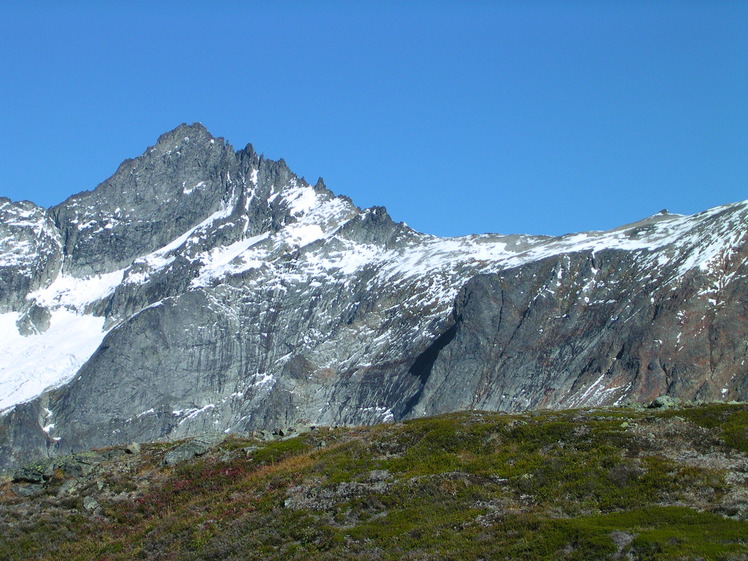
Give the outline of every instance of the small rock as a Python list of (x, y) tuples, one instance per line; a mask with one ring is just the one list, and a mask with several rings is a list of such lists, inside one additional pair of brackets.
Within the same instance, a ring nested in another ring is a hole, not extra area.
[(90, 496), (86, 496), (83, 501), (83, 507), (86, 511), (93, 512), (100, 508), (98, 501), (94, 498)]
[(371, 481), (385, 481), (390, 479), (394, 476), (387, 470), (372, 470), (369, 474), (368, 479)]
[(16, 485), (12, 487), (12, 491), (19, 497), (31, 497), (42, 493), (44, 489), (43, 485), (39, 484), (27, 484), (23, 485)]
[(67, 494), (71, 494), (75, 493), (78, 487), (79, 483), (77, 479), (68, 479), (61, 485), (57, 492), (57, 496), (61, 497)]
[(659, 396), (652, 401), (648, 408), (653, 409), (668, 409), (680, 406), (680, 399), (667, 396)]
[(33, 304), (30, 308), (23, 313), (16, 323), (19, 333), (24, 336), (42, 333), (49, 329), (51, 318), (51, 312), (46, 308)]
[(180, 462), (205, 454), (212, 448), (215, 443), (201, 438), (195, 438), (195, 439), (187, 441), (179, 445), (175, 448), (166, 453), (162, 461), (162, 466), (172, 466)]
[(610, 535), (611, 539), (617, 547), (616, 555), (619, 556), (621, 555), (625, 547), (631, 543), (635, 537), (633, 534), (627, 532), (619, 531), (613, 531)]
[(619, 405), (619, 407), (624, 408), (639, 410), (643, 409), (643, 405), (640, 403), (627, 398), (627, 399), (623, 400)]
[(93, 471), (97, 461), (97, 458), (92, 458), (87, 455), (80, 455), (72, 456), (59, 460), (57, 465), (67, 477), (76, 477), (87, 476)]
[(129, 454), (132, 454), (136, 455), (140, 453), (141, 449), (141, 447), (139, 443), (135, 442), (133, 442), (125, 448), (125, 452)]

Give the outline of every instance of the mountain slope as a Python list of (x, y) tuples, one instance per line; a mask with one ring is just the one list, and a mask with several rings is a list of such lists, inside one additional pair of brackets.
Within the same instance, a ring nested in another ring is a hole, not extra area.
[[(53, 455), (97, 446), (309, 423), (318, 424), (366, 424), (468, 408), (508, 410), (648, 401), (662, 393), (685, 399), (744, 399), (748, 398), (746, 271), (747, 203), (736, 203), (690, 216), (662, 214), (607, 232), (593, 232), (557, 237), (480, 235), (441, 240), (393, 222), (383, 208), (359, 209), (347, 198), (332, 194), (320, 179), (315, 186), (294, 175), (283, 161), (266, 160), (250, 146), (238, 151), (197, 124), (177, 127), (136, 159), (124, 162), (113, 176), (92, 191), (76, 195), (47, 212), (29, 203), (5, 202), (0, 280), (4, 279), (2, 324), (7, 336), (0, 353), (5, 411), (0, 419), (0, 464), (11, 465), (27, 454)], [(30, 240), (36, 230), (46, 233), (35, 247)], [(64, 332), (72, 334), (67, 348), (59, 342)]]
[(257, 433), (210, 443), (200, 440), (110, 448), (37, 462), (14, 473), (12, 481), (0, 482), (0, 558), (11, 560), (207, 560), (292, 559), (551, 560), (655, 559), (660, 560), (738, 560), (748, 556), (748, 472), (748, 408), (744, 405), (715, 405), (665, 410), (619, 408), (514, 414), (466, 412), (393, 424), (351, 428), (309, 428), (301, 434), (274, 437)]

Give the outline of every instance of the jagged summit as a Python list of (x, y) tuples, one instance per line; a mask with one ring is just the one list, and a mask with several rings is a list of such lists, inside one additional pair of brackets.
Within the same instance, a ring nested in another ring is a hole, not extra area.
[(643, 401), (664, 393), (691, 400), (748, 397), (744, 341), (748, 330), (745, 292), (748, 203), (735, 203), (690, 216), (662, 214), (606, 232), (587, 232), (556, 237), (488, 234), (445, 239), (420, 233), (392, 220), (383, 207), (360, 209), (349, 198), (331, 193), (320, 178), (314, 186), (294, 174), (285, 163), (260, 157), (251, 146), (237, 151), (198, 124), (180, 125), (135, 159), (125, 161), (107, 181), (48, 210), (29, 203), (0, 202), (0, 398), (0, 443), (0, 465), (28, 453), (56, 454), (93, 446), (267, 427), (303, 420), (316, 424), (371, 423), (458, 409), (512, 410)]
[(216, 141), (225, 142), (222, 138), (215, 138), (201, 122), (195, 122), (191, 124), (183, 123), (172, 130), (164, 133), (158, 138), (155, 146), (150, 148), (160, 148), (164, 150), (174, 149), (179, 143), (191, 138), (195, 141), (200, 142), (205, 142)]

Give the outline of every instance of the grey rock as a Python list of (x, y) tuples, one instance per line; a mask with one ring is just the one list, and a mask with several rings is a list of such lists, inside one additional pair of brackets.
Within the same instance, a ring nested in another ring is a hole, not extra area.
[(173, 466), (180, 462), (205, 454), (216, 444), (215, 440), (209, 440), (196, 438), (180, 444), (166, 453), (162, 461), (162, 465), (167, 466)]
[(372, 470), (368, 476), (369, 481), (384, 481), (389, 480), (393, 478), (392, 474), (387, 470)]
[(669, 409), (679, 407), (681, 404), (681, 400), (670, 396), (658, 396), (652, 401), (648, 407), (652, 409)]
[(86, 496), (83, 500), (83, 506), (84, 510), (91, 512), (96, 512), (94, 511), (100, 510), (100, 505), (98, 501), (94, 497), (90, 496)]
[(44, 486), (41, 484), (26, 484), (22, 485), (15, 485), (11, 488), (14, 494), (20, 497), (31, 497), (36, 496), (44, 492)]
[(55, 467), (60, 469), (66, 477), (82, 477), (90, 475), (94, 471), (96, 466), (104, 459), (94, 454), (87, 453), (74, 456), (67, 456), (60, 458), (55, 461)]
[(129, 454), (138, 455), (141, 451), (141, 447), (139, 443), (135, 442), (133, 442), (125, 448), (125, 451)]
[(28, 304), (26, 298), (30, 292), (45, 287), (58, 275), (62, 262), (62, 237), (52, 218), (46, 210), (28, 201), (13, 202), (4, 197), (0, 197), (0, 313), (23, 310)]
[(68, 495), (74, 494), (79, 490), (80, 483), (76, 478), (72, 478), (64, 481), (57, 491), (57, 496), (62, 497)]
[(43, 307), (33, 303), (26, 309), (16, 322), (17, 328), (20, 334), (26, 336), (34, 334), (42, 333), (49, 329), (51, 317), (51, 313), (48, 308)]
[(12, 481), (18, 483), (42, 483), (51, 478), (54, 473), (55, 467), (53, 458), (35, 461), (27, 464), (14, 471), (12, 475)]
[(365, 482), (345, 482), (339, 483), (332, 487), (320, 487), (313, 483), (309, 483), (290, 488), (287, 492), (288, 496), (284, 502), (284, 507), (294, 510), (304, 509), (308, 510), (321, 511), (333, 509), (336, 504), (360, 497), (365, 497), (373, 494), (386, 492), (392, 484), (387, 482), (388, 477), (371, 479)]
[[(636, 536), (633, 534), (626, 532), (618, 531), (614, 531), (610, 533), (611, 540), (617, 546), (616, 556), (621, 558), (625, 548), (633, 541)], [(663, 209), (662, 213), (667, 213), (667, 211)]]

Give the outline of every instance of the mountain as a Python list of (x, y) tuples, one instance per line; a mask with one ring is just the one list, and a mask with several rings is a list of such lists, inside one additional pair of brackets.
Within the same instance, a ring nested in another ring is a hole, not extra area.
[(292, 173), (283, 160), (274, 161), (257, 154), (251, 145), (237, 151), (196, 123), (164, 134), (138, 158), (124, 161), (110, 179), (47, 210), (30, 203), (0, 199), (0, 406), (0, 466), (11, 466), (28, 457), (65, 454), (95, 447), (307, 424), (322, 425), (370, 424), (466, 409), (505, 411), (646, 402), (661, 395), (687, 400), (745, 400), (748, 396), (748, 328), (747, 269), (748, 202), (722, 206), (689, 217), (664, 212), (614, 230), (561, 236), (477, 235), (446, 239), (420, 233), (392, 220), (384, 208), (359, 209), (349, 198), (332, 194), (321, 179), (313, 186)]

